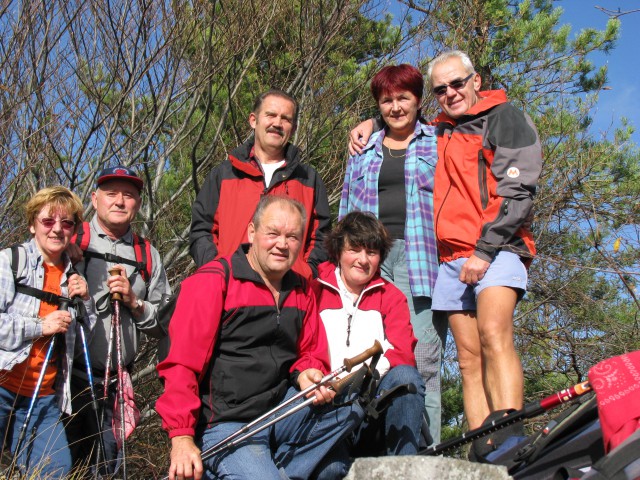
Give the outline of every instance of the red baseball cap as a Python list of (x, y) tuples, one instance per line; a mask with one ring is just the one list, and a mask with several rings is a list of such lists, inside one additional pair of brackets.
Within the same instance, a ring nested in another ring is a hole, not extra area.
[(117, 166), (102, 170), (97, 179), (97, 187), (104, 183), (111, 180), (118, 180), (127, 181), (135, 185), (140, 192), (143, 187), (143, 180), (130, 168), (122, 166)]

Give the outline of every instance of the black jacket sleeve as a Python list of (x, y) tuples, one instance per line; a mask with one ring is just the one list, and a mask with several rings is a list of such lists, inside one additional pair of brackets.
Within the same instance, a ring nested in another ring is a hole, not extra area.
[(192, 217), (190, 233), (189, 237), (190, 241), (190, 253), (198, 268), (207, 263), (215, 259), (217, 252), (217, 247), (213, 240), (213, 220), (219, 204), (220, 186), (220, 165), (211, 171), (207, 177), (192, 207)]
[(313, 242), (312, 248), (308, 250), (306, 260), (313, 273), (315, 279), (318, 275), (318, 265), (328, 260), (328, 255), (324, 243), (325, 239), (331, 228), (330, 210), (326, 188), (321, 178), (316, 171), (315, 180), (315, 192), (314, 209), (312, 221), (312, 230), (309, 242)]

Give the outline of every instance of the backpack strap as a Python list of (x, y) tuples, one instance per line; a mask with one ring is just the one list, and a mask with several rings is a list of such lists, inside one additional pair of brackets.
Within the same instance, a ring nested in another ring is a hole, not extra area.
[(80, 224), (76, 233), (72, 236), (71, 241), (72, 242), (79, 246), (82, 251), (86, 253), (90, 240), (90, 227), (89, 222), (84, 221)]
[(152, 259), (150, 242), (145, 238), (134, 233), (133, 234), (133, 245), (136, 259), (138, 263), (142, 268), (139, 268), (139, 272), (148, 288), (151, 280), (152, 272)]
[[(18, 285), (18, 276), (20, 261), (20, 250), (22, 250), (22, 247), (18, 245), (14, 245), (10, 247), (11, 249), (11, 266), (14, 282), (14, 284)], [(25, 261), (26, 264), (26, 258)]]
[[(56, 305), (60, 305), (62, 299), (66, 299), (66, 297), (19, 283), (26, 277), (17, 275), (19, 274), (17, 273), (23, 271), (26, 264), (26, 252), (22, 256), (20, 251), (24, 252), (24, 248), (20, 245), (13, 245), (11, 248), (11, 266), (14, 282), (15, 291), (19, 293), (37, 298), (45, 302)], [(24, 260), (22, 267), (21, 265), (21, 256)]]
[(91, 231), (89, 222), (82, 222), (79, 226), (78, 230), (71, 239), (83, 252), (83, 256), (86, 260), (85, 265), (85, 277), (88, 261), (92, 258), (102, 259), (106, 262), (124, 264), (134, 267), (141, 276), (144, 281), (148, 291), (152, 275), (152, 265), (151, 244), (147, 239), (132, 232), (133, 236), (133, 244), (135, 260), (131, 260), (120, 256), (109, 253), (103, 253), (88, 251), (88, 247), (91, 239)]

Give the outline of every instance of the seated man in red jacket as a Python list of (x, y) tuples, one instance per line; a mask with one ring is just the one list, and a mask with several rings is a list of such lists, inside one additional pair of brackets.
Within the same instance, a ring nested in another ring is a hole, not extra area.
[(212, 261), (183, 282), (169, 330), (171, 346), (168, 356), (157, 368), (166, 388), (156, 405), (172, 444), (169, 478), (216, 478), (232, 471), (235, 478), (258, 479), (308, 478), (320, 460), (361, 421), (364, 414), (357, 404), (336, 408), (322, 405), (332, 400), (336, 393), (324, 387), (315, 390), (315, 406), (303, 409), (235, 446), (212, 456), (204, 464), (199, 453), (215, 445), (294, 394), (320, 380), (329, 367), (326, 334), (319, 320), (314, 296), (306, 280), (291, 270), (301, 249), (305, 211), (301, 204), (285, 197), (263, 196), (248, 227), (248, 244), (243, 244), (233, 255), (223, 258), (229, 270), (219, 261)]

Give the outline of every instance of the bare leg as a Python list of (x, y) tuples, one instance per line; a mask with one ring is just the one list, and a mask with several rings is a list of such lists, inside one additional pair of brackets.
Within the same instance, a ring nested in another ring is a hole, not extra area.
[(456, 344), (460, 371), (462, 378), (464, 411), (470, 430), (479, 427), (490, 412), (488, 401), (485, 393), (480, 338), (478, 331), (478, 323), (474, 312), (470, 311), (449, 312), (449, 324)]
[(482, 355), (483, 375), (485, 393), (491, 411), (511, 408), (520, 409), (523, 404), (523, 373), (521, 363), (515, 348), (513, 338), (513, 314), (517, 300), (517, 294), (515, 290), (509, 287), (497, 287), (485, 288), (478, 296), (477, 305), (477, 324)]

